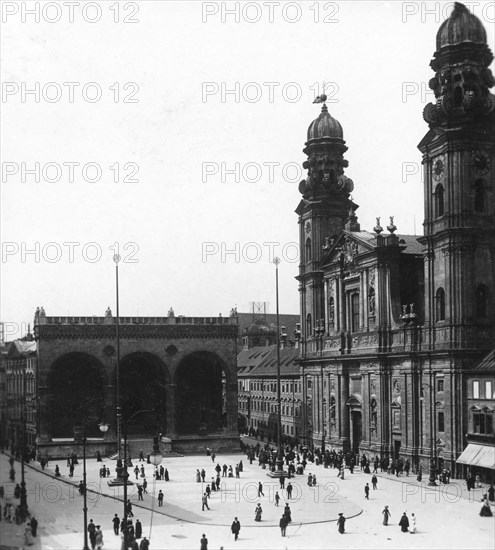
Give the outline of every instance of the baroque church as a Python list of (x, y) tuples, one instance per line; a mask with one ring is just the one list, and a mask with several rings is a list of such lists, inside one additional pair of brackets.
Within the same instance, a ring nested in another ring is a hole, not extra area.
[[(330, 115), (324, 101), (320, 115), (309, 126), (305, 148), (307, 176), (298, 186), (302, 197), (298, 207), (300, 248), (299, 286), (301, 315), (301, 360), (304, 409), (303, 430), (307, 443), (392, 458), (407, 458), (426, 472), (431, 463), (462, 474), (456, 461), (467, 445), (472, 420), (467, 405), (469, 395), (468, 374), (495, 346), (494, 284), (495, 274), (495, 96), (489, 92), (495, 81), (489, 68), (493, 58), (482, 22), (458, 2), (451, 15), (438, 29), (435, 52), (429, 65), (434, 73), (429, 83), (437, 101), (426, 106), (422, 115), (429, 129), (419, 144), (424, 172), (424, 237), (399, 234), (392, 217), (384, 229), (378, 220), (372, 232), (361, 230), (356, 214), (357, 205), (352, 201), (353, 182), (345, 174), (347, 148), (341, 124)], [(491, 446), (493, 442), (493, 421), (489, 419), (491, 430)], [(495, 380), (493, 365), (488, 372)]]

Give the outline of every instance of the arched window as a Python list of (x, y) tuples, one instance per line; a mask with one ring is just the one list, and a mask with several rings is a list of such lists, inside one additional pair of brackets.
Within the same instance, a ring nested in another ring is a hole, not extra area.
[(311, 249), (311, 240), (309, 237), (306, 239), (305, 250), (305, 260), (306, 262), (310, 262), (312, 258)]
[(436, 293), (436, 320), (438, 321), (445, 320), (445, 292), (443, 288), (439, 288)]
[(438, 184), (435, 190), (435, 213), (436, 217), (440, 217), (444, 215), (444, 189), (442, 185)]
[(306, 336), (308, 337), (312, 335), (312, 324), (311, 315), (312, 314), (308, 313), (306, 319)]
[(481, 284), (482, 285), (478, 285), (476, 292), (476, 299), (477, 317), (487, 317), (487, 297), (488, 291), (486, 286)]
[(475, 212), (480, 213), (484, 211), (485, 205), (485, 200), (483, 180), (480, 179), (475, 182), (474, 201), (474, 208)]

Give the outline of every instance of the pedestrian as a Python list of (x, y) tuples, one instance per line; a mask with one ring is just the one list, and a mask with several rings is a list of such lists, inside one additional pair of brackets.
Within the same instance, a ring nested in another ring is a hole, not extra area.
[(120, 520), (118, 514), (115, 514), (113, 520), (112, 520), (114, 532), (114, 534), (118, 536), (119, 532)]
[(293, 485), (289, 482), (286, 489), (287, 493), (287, 498), (290, 499), (291, 499), (292, 495)]
[(203, 484), (205, 481), (205, 479), (206, 473), (204, 469), (202, 469), (201, 472), (201, 477)]
[(208, 541), (205, 535), (206, 534), (203, 534), (201, 540), (200, 538), (201, 547), (200, 545), (200, 550), (207, 550), (208, 548)]
[(260, 522), (262, 517), (262, 510), (261, 505), (262, 504), (258, 503), (255, 509), (255, 521)]
[(75, 464), (71, 463), (69, 469), (69, 477), (73, 477), (74, 471), (74, 465)]
[(278, 491), (276, 491), (275, 496), (275, 505), (278, 506), (279, 506), (280, 497)]
[(369, 493), (370, 489), (369, 487), (369, 483), (366, 483), (365, 488), (364, 486), (365, 495), (365, 499), (369, 500)]
[(142, 535), (142, 525), (138, 518), (135, 524), (135, 537), (136, 539), (140, 539)]
[(96, 454), (97, 456), (97, 462), (102, 462), (101, 452), (98, 449)]
[(148, 484), (146, 478), (143, 481), (142, 488), (143, 486), (143, 492), (146, 494), (148, 494), (147, 490), (147, 486)]
[(238, 539), (238, 537), (241, 527), (240, 523), (237, 517), (236, 516), (231, 526), (231, 530), (234, 535), (235, 539), (233, 540), (237, 541)]
[(401, 531), (405, 533), (406, 532), (408, 532), (409, 522), (409, 520), (406, 514), (406, 512), (404, 512), (399, 523), (400, 528), (401, 526)]
[(222, 468), (222, 477), (227, 477), (227, 472), (228, 468), (226, 464), (224, 463), (223, 467)]
[(91, 546), (93, 550), (95, 549), (96, 541), (96, 527), (94, 523), (93, 524), (93, 519), (90, 519), (90, 521), (87, 528), (89, 535)]
[[(145, 472), (144, 465), (142, 465), (140, 471), (140, 475), (143, 479), (145, 476)], [(136, 467), (137, 469), (137, 466)]]
[(280, 530), (281, 528), (281, 533), (282, 537), (285, 537), (286, 536), (286, 532), (287, 524), (288, 524), (286, 516), (285, 517), (285, 513), (281, 518), (279, 522)]
[(168, 470), (169, 469), (165, 468), (164, 473), (164, 478), (167, 483), (169, 480), (169, 475)]
[(284, 510), (284, 514), (287, 520), (287, 523), (291, 523), (292, 521), (291, 515), (291, 511), (290, 507), (288, 503), (286, 503)]
[(384, 515), (383, 521), (383, 525), (387, 526), (388, 524), (389, 517), (391, 517), (391, 514), (388, 508), (388, 505), (385, 505), (383, 512), (382, 510), (383, 517)]
[(264, 496), (263, 489), (263, 484), (260, 482), (259, 481), (258, 488), (258, 497), (263, 496)]
[[(282, 474), (280, 478), (279, 477), (280, 489), (284, 489), (285, 487), (285, 478)], [(290, 468), (289, 470), (289, 475), (290, 473)]]
[[(55, 477), (59, 477), (61, 476), (59, 467), (57, 464), (55, 467)], [(14, 479), (15, 477), (15, 472), (14, 474)]]
[(144, 453), (142, 449), (140, 449), (138, 454), (139, 456), (139, 462), (144, 461)]
[(345, 523), (346, 519), (343, 514), (344, 513), (339, 513), (339, 516), (337, 522), (338, 530), (340, 534), (344, 534), (345, 530)]
[(410, 532), (411, 534), (415, 534), (416, 532), (416, 517), (414, 513), (412, 513), (411, 516), (411, 530)]
[(138, 500), (143, 501), (143, 489), (142, 485), (137, 484), (138, 496)]
[(489, 501), (494, 501), (495, 499), (495, 489), (492, 483), (488, 489), (487, 495)]
[(422, 470), (421, 466), (419, 466), (417, 476), (417, 481), (420, 482), (422, 481)]
[(158, 504), (160, 508), (163, 504), (163, 501), (164, 495), (162, 491), (163, 490), (159, 490), (158, 497)]
[(127, 514), (132, 517), (134, 517), (134, 515), (132, 511), (132, 505), (129, 499), (127, 501)]
[(96, 526), (95, 540), (96, 548), (97, 550), (101, 550), (103, 546), (103, 536), (100, 525)]
[(196, 472), (196, 482), (201, 482), (201, 475), (199, 469), (197, 469)]
[(373, 488), (373, 490), (376, 490), (377, 488), (377, 482), (378, 480), (376, 475), (373, 475), (371, 479)]
[(139, 474), (139, 468), (136, 464), (136, 468), (135, 466), (134, 471), (135, 475), (137, 481), (138, 480)]
[(27, 522), (25, 526), (24, 535), (24, 543), (26, 546), (30, 546), (34, 544), (30, 522)]
[(209, 510), (210, 510), (208, 504), (208, 497), (206, 491), (203, 495), (202, 500), (202, 511), (204, 511), (205, 507)]
[(140, 544), (139, 549), (140, 550), (149, 550), (149, 542), (147, 538), (145, 537), (144, 537)]
[(35, 518), (33, 515), (30, 522), (31, 526), (32, 536), (35, 537), (37, 536), (37, 532), (38, 522)]

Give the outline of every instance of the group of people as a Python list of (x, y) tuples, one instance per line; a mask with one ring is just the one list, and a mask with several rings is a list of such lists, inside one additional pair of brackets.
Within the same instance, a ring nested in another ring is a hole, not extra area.
[(29, 520), (31, 521), (26, 522), (24, 533), (24, 543), (26, 546), (30, 546), (34, 544), (34, 539), (37, 535), (38, 522), (34, 516)]

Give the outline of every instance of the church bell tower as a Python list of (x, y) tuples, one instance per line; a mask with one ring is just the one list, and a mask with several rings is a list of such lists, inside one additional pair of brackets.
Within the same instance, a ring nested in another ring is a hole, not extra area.
[(423, 155), (425, 206), (424, 237), (420, 238), (425, 250), (425, 320), (426, 336), (430, 349), (488, 349), (493, 346), (495, 319), (494, 294), (495, 288), (495, 96), (489, 91), (495, 82), (489, 66), (493, 59), (482, 22), (462, 4), (456, 3), (451, 16), (440, 26), (436, 39), (436, 51), (430, 65), (435, 73), (429, 84), (435, 94), (436, 102), (426, 105), (423, 115), (430, 129), (418, 146)]

